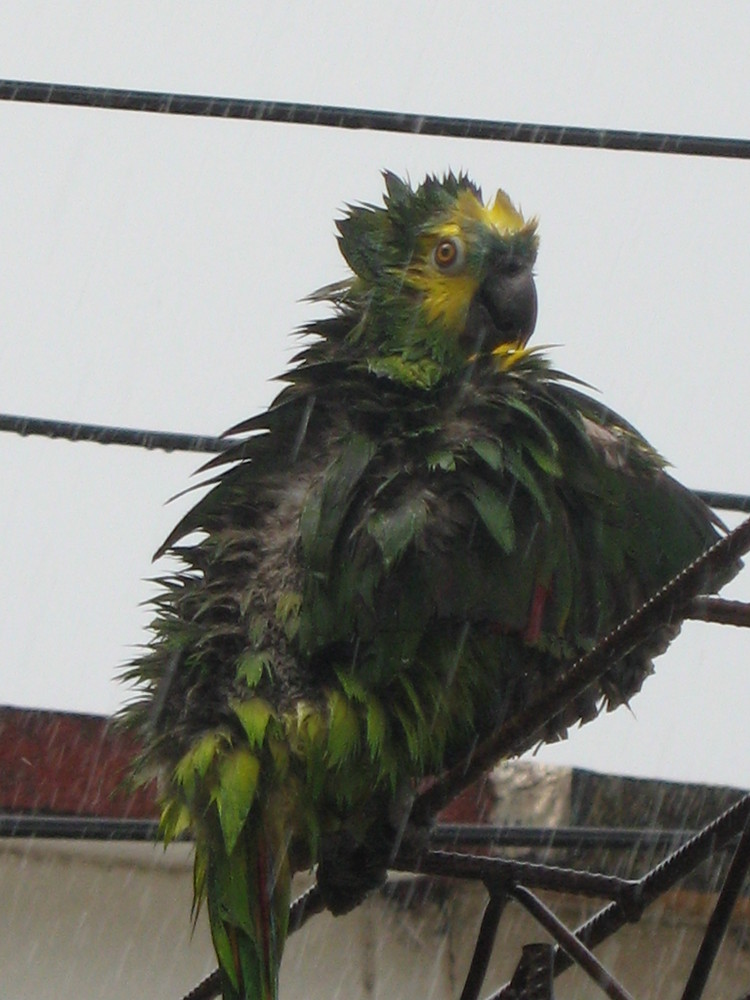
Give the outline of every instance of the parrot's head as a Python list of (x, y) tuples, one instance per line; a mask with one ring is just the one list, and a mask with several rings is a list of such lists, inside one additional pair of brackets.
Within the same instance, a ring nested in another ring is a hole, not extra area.
[(525, 344), (534, 328), (538, 308), (533, 273), (538, 243), (535, 219), (526, 220), (501, 190), (489, 204), (484, 202), (480, 191), (466, 176), (449, 174), (441, 180), (430, 176), (415, 190), (391, 173), (384, 174), (387, 191), (383, 208), (368, 205), (351, 207), (347, 216), (338, 222), (341, 252), (354, 272), (347, 297), (358, 302), (363, 318), (352, 331), (352, 339), (362, 343), (370, 356), (398, 357), (410, 362), (428, 361), (445, 371), (464, 365), (467, 358), (491, 352), (505, 343)]

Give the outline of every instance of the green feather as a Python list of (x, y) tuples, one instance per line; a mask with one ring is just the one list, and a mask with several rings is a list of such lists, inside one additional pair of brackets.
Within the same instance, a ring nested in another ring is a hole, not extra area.
[(274, 714), (272, 706), (262, 698), (254, 697), (246, 701), (234, 701), (230, 702), (234, 712), (238, 719), (247, 738), (248, 744), (253, 750), (262, 745), (269, 723)]
[(514, 522), (509, 503), (490, 485), (478, 477), (474, 477), (471, 481), (469, 497), (474, 508), (488, 532), (504, 552), (509, 553), (515, 549), (515, 537)]
[(222, 832), (227, 853), (231, 855), (245, 821), (252, 806), (258, 782), (260, 763), (258, 757), (241, 748), (223, 757), (219, 766), (218, 784), (214, 793)]
[(359, 716), (352, 703), (340, 691), (332, 690), (328, 696), (329, 712), (327, 755), (330, 764), (335, 766), (355, 755), (359, 745), (360, 737), (360, 723)]
[[(121, 719), (143, 744), (136, 766), (139, 779), (159, 774), (163, 796), (160, 835), (167, 842), (190, 830), (196, 842), (193, 916), (205, 895), (225, 1000), (277, 1000), (292, 871), (321, 862), (329, 905), (336, 911), (373, 886), (350, 872), (324, 871), (334, 846), (348, 839), (358, 848), (386, 842), (405, 794), (428, 776), (465, 758), (477, 741), (552, 683), (569, 660), (587, 649), (719, 537), (724, 529), (700, 501), (664, 472), (664, 462), (636, 430), (524, 344), (533, 324), (531, 272), (536, 253), (536, 233), (503, 195), (486, 207), (476, 186), (465, 176), (429, 177), (416, 189), (388, 172), (383, 206), (353, 206), (338, 224), (340, 248), (353, 274), (315, 297), (329, 300), (334, 314), (307, 327), (308, 338), (272, 407), (233, 428), (242, 439), (207, 464), (209, 489), (158, 550), (177, 559), (177, 568), (159, 579), (149, 646), (123, 675), (140, 689)], [(630, 698), (652, 670), (651, 660), (675, 634), (670, 624), (611, 665), (604, 678), (515, 748), (564, 734), (568, 728)], [(441, 271), (438, 248), (457, 251), (456, 271)], [(730, 573), (705, 577), (706, 590), (719, 588)]]
[(397, 505), (387, 510), (378, 511), (367, 521), (367, 530), (376, 542), (381, 553), (386, 571), (390, 570), (409, 545), (413, 544), (419, 537), (427, 522), (429, 512), (425, 495), (407, 496)]

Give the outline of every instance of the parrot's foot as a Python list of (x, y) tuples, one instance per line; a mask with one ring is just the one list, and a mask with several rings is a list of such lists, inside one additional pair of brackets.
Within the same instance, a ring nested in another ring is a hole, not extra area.
[(374, 838), (366, 843), (360, 843), (346, 830), (325, 837), (321, 848), (317, 872), (317, 884), (326, 907), (334, 916), (343, 915), (359, 905), (370, 892), (384, 884), (387, 877), (387, 866), (393, 852), (392, 838)]
[(335, 915), (344, 914), (359, 905), (369, 893), (383, 885), (387, 878), (387, 872), (397, 855), (418, 858), (428, 847), (431, 826), (411, 823), (409, 815), (414, 795), (410, 793), (392, 802), (389, 811), (389, 818), (370, 828), (365, 842), (357, 840), (350, 832), (343, 830), (326, 836), (321, 847), (317, 872), (317, 884), (326, 907)]

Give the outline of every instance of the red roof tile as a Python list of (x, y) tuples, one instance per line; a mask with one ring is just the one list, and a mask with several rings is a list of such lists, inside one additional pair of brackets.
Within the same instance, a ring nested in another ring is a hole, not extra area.
[[(127, 735), (113, 730), (108, 719), (100, 716), (0, 706), (0, 811), (15, 813), (40, 813), (59, 816), (67, 815), (112, 818), (154, 818), (158, 816), (154, 784), (131, 792), (122, 785), (138, 746)], [(444, 822), (483, 822), (490, 804), (485, 780), (483, 779), (462, 792), (439, 817)]]
[(153, 818), (157, 813), (153, 785), (134, 791), (123, 789), (122, 783), (136, 749), (134, 744), (126, 735), (112, 731), (106, 718), (82, 714), (0, 707), (0, 810), (16, 813), (38, 813), (116, 818)]

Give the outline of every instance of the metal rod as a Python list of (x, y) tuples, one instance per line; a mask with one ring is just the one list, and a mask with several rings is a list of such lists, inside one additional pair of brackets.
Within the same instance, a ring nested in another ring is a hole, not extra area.
[(599, 641), (593, 649), (562, 670), (559, 678), (478, 745), (472, 755), (446, 772), (427, 790), (416, 797), (411, 816), (415, 822), (427, 822), (461, 791), (479, 777), (500, 758), (524, 747), (549, 719), (606, 672), (612, 662), (643, 640), (659, 625), (668, 620), (679, 620), (705, 582), (706, 574), (728, 568), (750, 549), (750, 517), (718, 541)]
[(523, 886), (512, 886), (508, 892), (538, 921), (579, 966), (604, 992), (612, 1000), (634, 1000), (631, 994), (619, 983), (612, 976), (593, 954), (536, 896)]
[(438, 824), (430, 831), (430, 842), (437, 847), (446, 848), (464, 846), (535, 847), (549, 849), (582, 848), (600, 847), (604, 849), (672, 848), (697, 832), (693, 830), (640, 828), (495, 826), (476, 824)]
[(623, 895), (635, 890), (639, 882), (609, 875), (480, 855), (429, 850), (418, 856), (396, 857), (390, 866), (394, 870), (456, 878), (465, 878), (492, 882), (494, 886), (519, 882), (528, 886), (598, 898), (622, 899)]
[(492, 953), (498, 927), (507, 902), (507, 894), (488, 885), (489, 897), (483, 916), (472, 959), (461, 995), (459, 1000), (477, 1000), (484, 980)]
[(698, 1000), (703, 994), (704, 989), (725, 934), (735, 905), (745, 880), (750, 864), (750, 815), (744, 831), (737, 847), (713, 911), (707, 925), (704, 936), (682, 996), (682, 1000)]
[[(639, 880), (632, 902), (644, 909), (712, 854), (723, 847), (735, 836), (743, 830), (750, 817), (750, 794), (744, 796), (695, 836), (688, 841)], [(575, 930), (576, 936), (592, 947), (609, 937), (637, 915), (619, 903), (611, 903)], [(557, 956), (555, 965), (556, 975), (571, 964), (561, 951)]]
[[(471, 846), (533, 847), (561, 849), (582, 848), (622, 849), (671, 847), (693, 835), (696, 831), (675, 829), (574, 827), (549, 828), (516, 826), (499, 827), (476, 824), (437, 824), (430, 833), (430, 843), (444, 847)], [(157, 839), (158, 820), (0, 813), (0, 838), (23, 838), (91, 840), (153, 841)]]
[(513, 1000), (554, 1000), (554, 978), (553, 967), (554, 945), (546, 942), (533, 942), (522, 946), (521, 957), (514, 971), (510, 985), (510, 990)]
[(0, 838), (24, 838), (121, 841), (156, 842), (159, 823), (155, 820), (133, 819), (121, 819), (101, 817), (90, 817), (8, 814), (0, 814)]
[(218, 968), (201, 981), (184, 996), (181, 1000), (213, 1000), (218, 997), (221, 991), (221, 978), (219, 969)]
[[(609, 903), (573, 932), (576, 938), (592, 949), (618, 931), (624, 924), (638, 919), (640, 912), (712, 854), (723, 848), (744, 829), (750, 818), (750, 793), (741, 798), (707, 826), (640, 879), (621, 901)], [(555, 977), (573, 965), (567, 952), (558, 947), (555, 959)], [(487, 1000), (504, 1000), (511, 995), (507, 983)]]
[(739, 627), (750, 627), (750, 603), (714, 597), (701, 596), (694, 599), (687, 611), (687, 617), (693, 620), (698, 620)]

